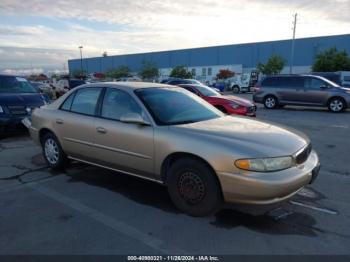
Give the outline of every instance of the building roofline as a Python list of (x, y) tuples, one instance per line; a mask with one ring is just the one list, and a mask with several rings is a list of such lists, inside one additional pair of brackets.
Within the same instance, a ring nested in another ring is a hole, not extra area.
[[(292, 40), (290, 39), (281, 39), (279, 40), (264, 41), (258, 42), (248, 42), (233, 44), (218, 45), (210, 46), (196, 47), (190, 48), (176, 49), (157, 51), (144, 52), (136, 53), (132, 53), (120, 54), (108, 56), (106, 57), (132, 56), (133, 55), (142, 55), (160, 53), (172, 52), (183, 51), (196, 50), (210, 48), (218, 48), (232, 46), (243, 46), (248, 45), (265, 44), (269, 44), (279, 42), (288, 42)], [(310, 37), (296, 38), (296, 41), (301, 40), (308, 40), (320, 38), (342, 37), (350, 37), (350, 34), (341, 34), (337, 35), (333, 35), (317, 36)], [(98, 56), (96, 57), (91, 57), (83, 58), (83, 60), (91, 59), (102, 58), (102, 56)], [(69, 59), (68, 62), (71, 61), (80, 61), (80, 58), (77, 58), (73, 59)]]

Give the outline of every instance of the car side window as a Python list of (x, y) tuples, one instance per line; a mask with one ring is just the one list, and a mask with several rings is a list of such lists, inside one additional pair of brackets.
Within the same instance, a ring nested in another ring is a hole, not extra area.
[(285, 79), (287, 80), (286, 83), (286, 87), (293, 88), (298, 88), (296, 89), (304, 88), (304, 81), (302, 77), (289, 77)]
[(315, 78), (307, 78), (305, 82), (305, 87), (308, 89), (314, 89), (318, 90), (322, 87), (328, 87), (328, 84), (325, 82), (319, 79)]
[(183, 86), (183, 88), (187, 90), (188, 91), (189, 91), (197, 95), (197, 92), (192, 88), (187, 86)]
[(262, 86), (269, 87), (275, 87), (277, 86), (277, 82), (276, 77), (269, 77), (265, 78), (262, 82)]
[(131, 95), (124, 91), (114, 88), (108, 88), (105, 94), (102, 105), (101, 116), (105, 118), (116, 120), (120, 120), (122, 116), (128, 113), (135, 113), (142, 114), (142, 109), (137, 103)]
[(71, 107), (71, 112), (79, 113), (89, 115), (95, 115), (95, 111), (98, 100), (101, 90), (101, 88), (85, 88), (77, 91), (72, 104)]
[(61, 106), (61, 109), (64, 110), (69, 111), (71, 110), (71, 106), (75, 95), (75, 92), (71, 94), (64, 102)]

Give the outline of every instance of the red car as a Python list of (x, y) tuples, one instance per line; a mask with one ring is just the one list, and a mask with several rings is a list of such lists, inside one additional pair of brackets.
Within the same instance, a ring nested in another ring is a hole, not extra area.
[(249, 116), (256, 116), (256, 105), (252, 102), (246, 99), (241, 98), (234, 96), (229, 95), (229, 96), (221, 94), (212, 88), (203, 85), (181, 84), (177, 85), (199, 96), (203, 99), (217, 108), (221, 111), (227, 114), (235, 114)]

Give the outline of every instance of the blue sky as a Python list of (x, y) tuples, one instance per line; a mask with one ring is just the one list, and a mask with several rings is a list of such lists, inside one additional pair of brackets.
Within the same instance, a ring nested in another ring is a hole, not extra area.
[(219, 1), (213, 0), (180, 0), (176, 1), (166, 0), (101, 0), (89, 1), (77, 0), (73, 1), (65, 0), (52, 1), (48, 0), (34, 0), (30, 1), (16, 0), (0, 0), (0, 72), (16, 73), (57, 71), (61, 71), (67, 68), (67, 59), (78, 58), (79, 54), (78, 46), (82, 45), (84, 57), (100, 56), (105, 50), (110, 55), (207, 46), (284, 39), (291, 38), (292, 16), (297, 11), (299, 15), (297, 31), (297, 37), (303, 37), (340, 34), (350, 33), (350, 0), (320, 0), (316, 1), (306, 0), (285, 1), (281, 0)]

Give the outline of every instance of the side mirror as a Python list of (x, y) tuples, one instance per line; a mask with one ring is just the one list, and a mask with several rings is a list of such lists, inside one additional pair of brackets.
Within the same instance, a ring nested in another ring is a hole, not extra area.
[(120, 121), (126, 123), (130, 123), (142, 125), (150, 125), (150, 123), (148, 121), (144, 120), (142, 116), (140, 114), (136, 113), (128, 113), (124, 115), (120, 118)]
[(324, 89), (328, 89), (328, 86), (322, 86), (319, 88)]

